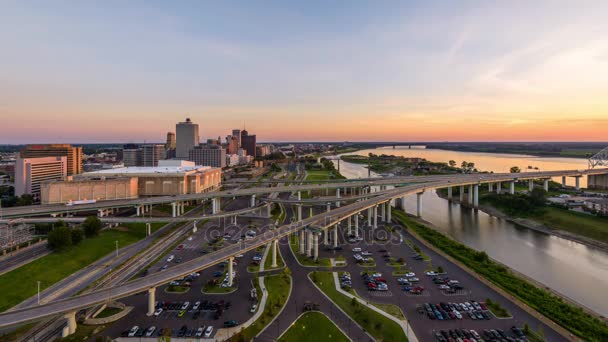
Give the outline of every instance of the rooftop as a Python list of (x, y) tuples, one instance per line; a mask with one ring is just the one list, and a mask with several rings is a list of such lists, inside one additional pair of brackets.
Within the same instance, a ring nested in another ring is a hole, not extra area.
[(110, 169), (95, 171), (87, 173), (87, 175), (103, 175), (126, 174), (130, 174), (134, 175), (139, 174), (174, 174), (189, 173), (199, 171), (205, 171), (211, 169), (211, 166), (191, 165), (189, 166), (168, 166), (146, 167), (126, 167)]

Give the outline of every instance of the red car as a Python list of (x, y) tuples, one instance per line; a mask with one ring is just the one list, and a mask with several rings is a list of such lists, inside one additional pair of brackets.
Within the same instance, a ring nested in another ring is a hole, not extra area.
[(184, 244), (180, 244), (177, 248), (177, 250), (182, 250), (184, 246), (182, 245)]
[(371, 282), (367, 284), (369, 290), (370, 289), (377, 289), (377, 285), (373, 283), (372, 284)]
[(377, 282), (387, 283), (387, 282), (384, 278), (378, 277), (377, 277), (373, 279)]

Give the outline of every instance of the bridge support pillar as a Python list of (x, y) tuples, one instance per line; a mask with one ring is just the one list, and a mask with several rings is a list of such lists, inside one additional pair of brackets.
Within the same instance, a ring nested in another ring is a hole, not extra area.
[(228, 260), (228, 286), (231, 287), (233, 286), (234, 275), (232, 274), (234, 273), (233, 270), (234, 257), (230, 257)]
[(391, 223), (392, 219), (392, 209), (390, 201), (388, 202), (387, 203), (387, 209), (386, 207), (387, 214), (387, 218), (386, 222)]
[[(336, 191), (336, 198), (339, 199), (341, 197), (340, 192), (340, 188), (337, 188)], [(340, 207), (340, 201), (338, 201), (340, 200), (336, 201), (336, 207)]]
[(566, 176), (562, 176), (562, 187), (566, 187)]
[(297, 194), (297, 199), (299, 200), (303, 199), (301, 197), (301, 191), (298, 191)]
[(405, 197), (401, 197), (400, 204), (401, 202), (401, 209), (405, 214), (406, 212), (406, 201)]
[(211, 200), (212, 214), (217, 214), (219, 211), (218, 199), (216, 198), (212, 198)]
[(473, 206), (474, 199), (473, 196), (473, 184), (471, 184), (469, 185), (468, 194), (468, 198), (467, 196), (468, 204), (471, 206)]
[(251, 198), (250, 203), (250, 207), (254, 207), (256, 203), (255, 196), (256, 195), (252, 195)]
[(174, 202), (171, 203), (172, 207), (172, 217), (176, 217), (177, 215), (177, 209), (176, 211), (177, 204)]
[(422, 197), (423, 192), (421, 192), (416, 194), (417, 196), (417, 217), (420, 217), (421, 215)]
[(378, 218), (378, 207), (376, 204), (373, 208), (373, 229), (376, 229), (378, 225), (377, 226)]
[(333, 245), (334, 247), (338, 247), (338, 234), (339, 224), (335, 224), (337, 225), (334, 225), (333, 234)]
[(300, 254), (305, 254), (305, 248), (306, 244), (305, 243), (306, 236), (305, 235), (305, 229), (301, 229), (300, 232), (299, 241), (299, 245), (300, 249), (299, 250)]
[(278, 239), (275, 239), (272, 243), (272, 263), (271, 267), (275, 268), (278, 266), (277, 263), (277, 251)]
[(65, 314), (64, 313), (64, 317), (66, 320), (66, 325), (63, 329), (62, 332), (62, 337), (66, 337), (75, 333), (77, 325), (76, 322), (76, 312), (72, 311)]
[(359, 213), (356, 213), (354, 217), (354, 224), (355, 236), (358, 237), (359, 235), (358, 223), (359, 219), (358, 217)]
[(547, 193), (549, 190), (549, 179), (544, 179), (543, 182), (543, 188)]
[(488, 192), (492, 192), (493, 190), (493, 183), (489, 182), (491, 183), (488, 183)]
[(323, 232), (324, 236), (324, 239), (323, 244), (327, 246), (329, 245), (329, 229), (331, 228), (327, 227)]
[(331, 211), (331, 203), (328, 202), (326, 205), (326, 210), (327, 212)]
[(450, 202), (452, 199), (452, 188), (450, 185), (447, 189), (448, 199)]
[(309, 217), (315, 216), (312, 214), (314, 214), (312, 205), (309, 209)]
[(351, 235), (352, 233), (352, 223), (351, 225), (352, 218), (350, 215), (347, 219), (347, 227), (348, 235)]
[(459, 189), (459, 202), (462, 204), (464, 200), (465, 187), (464, 186), (460, 186)]
[(499, 194), (500, 194), (502, 190), (501, 191), (502, 184), (503, 183), (499, 182), (495, 185), (497, 185), (496, 188), (496, 193)]
[(313, 242), (313, 235), (312, 231), (308, 230), (306, 236), (307, 234), (307, 243), (306, 254), (309, 258), (310, 257), (312, 256)]
[(474, 189), (473, 194), (473, 205), (475, 209), (478, 209), (479, 203), (479, 185), (477, 184), (475, 184), (473, 188)]
[(302, 221), (303, 217), (302, 212), (302, 206), (303, 205), (299, 204), (297, 206), (297, 219), (298, 221)]
[(533, 180), (529, 180), (529, 190), (531, 193), (534, 187), (534, 182)]
[(367, 212), (368, 220), (368, 226), (372, 227), (372, 220), (373, 210), (372, 208), (368, 208), (368, 214)]
[(316, 262), (318, 260), (319, 250), (319, 237), (317, 233), (312, 234), (312, 232), (311, 231), (313, 246), (313, 258)]
[(575, 176), (575, 186), (576, 190), (580, 190), (580, 180), (581, 176)]
[(380, 205), (380, 209), (381, 215), (380, 213), (381, 218), (381, 222), (386, 222), (386, 207), (385, 203), (381, 203)]
[(98, 214), (97, 216), (101, 218), (101, 217), (105, 217), (104, 216), (105, 211), (102, 209), (98, 209)]
[(150, 223), (146, 223), (146, 230), (147, 236), (150, 236), (152, 234), (151, 229), (151, 225)]
[(137, 206), (135, 207), (136, 209), (136, 215), (138, 218), (141, 214), (141, 206)]
[(267, 217), (271, 217), (272, 215), (271, 216), (272, 207), (272, 203), (269, 202), (267, 205)]
[(155, 294), (156, 288), (151, 288), (149, 289), (148, 290), (148, 307), (147, 316), (151, 316), (154, 314), (155, 310)]
[(510, 181), (509, 184), (509, 192), (511, 195), (515, 194), (515, 181)]

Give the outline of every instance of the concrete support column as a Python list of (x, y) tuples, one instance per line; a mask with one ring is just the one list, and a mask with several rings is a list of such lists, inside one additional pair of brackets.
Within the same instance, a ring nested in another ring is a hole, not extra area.
[(230, 257), (228, 260), (228, 286), (231, 287), (233, 286), (233, 267), (234, 257)]
[(64, 317), (66, 320), (66, 325), (63, 330), (62, 333), (62, 337), (66, 337), (75, 333), (77, 325), (76, 322), (76, 316), (75, 318), (76, 312), (72, 311), (65, 314), (64, 313)]
[(422, 197), (423, 192), (415, 194), (417, 195), (417, 216), (420, 217), (421, 215)]
[(450, 185), (447, 189), (448, 196), (448, 200), (451, 201), (452, 199), (452, 188)]
[(382, 219), (381, 222), (386, 222), (386, 207), (385, 203), (381, 203), (380, 206), (380, 210), (381, 214), (380, 215)]
[(544, 179), (543, 182), (543, 187), (546, 192), (550, 191), (549, 190), (549, 179)]
[(154, 314), (155, 310), (155, 294), (156, 288), (151, 288), (149, 289), (148, 290), (148, 307), (147, 316), (151, 316)]
[(529, 180), (529, 191), (531, 192), (533, 190), (534, 186), (534, 182), (533, 180)]
[(305, 254), (305, 240), (306, 238), (305, 233), (305, 229), (301, 229), (303, 230), (300, 230), (299, 243), (299, 250), (300, 254)]
[[(336, 197), (339, 199), (341, 197), (340, 192), (340, 188), (337, 188), (336, 191)], [(340, 201), (336, 201), (336, 207), (340, 207)]]
[(473, 204), (473, 184), (469, 185), (468, 194), (468, 204), (472, 206)]
[(358, 237), (359, 235), (358, 223), (359, 219), (358, 218), (358, 212), (356, 215), (355, 213), (354, 222), (355, 236)]
[(460, 186), (459, 189), (459, 199), (460, 203), (463, 203), (464, 199), (465, 188), (464, 186)]
[(503, 183), (499, 182), (498, 181), (496, 189), (496, 193), (500, 194), (502, 190), (501, 189), (502, 184)]
[(250, 207), (254, 207), (256, 202), (255, 201), (255, 195), (252, 195), (251, 198), (250, 203)]
[(333, 245), (334, 247), (338, 247), (338, 234), (339, 224), (335, 224), (337, 225), (334, 225), (333, 234)]
[(278, 239), (277, 239), (272, 242), (272, 263), (271, 267), (275, 268), (278, 266), (277, 263), (277, 251)]
[(386, 222), (391, 223), (392, 219), (392, 209), (390, 201), (388, 202), (387, 203), (387, 218)]
[(488, 183), (488, 192), (492, 192), (493, 190), (493, 183), (489, 182), (491, 183)]
[(575, 186), (576, 190), (580, 190), (580, 176), (576, 176), (575, 179)]
[(329, 229), (331, 228), (327, 227), (323, 232), (324, 236), (324, 242), (323, 240), (324, 245), (328, 246), (329, 244)]
[(377, 228), (378, 216), (378, 207), (377, 205), (373, 207), (373, 229), (375, 229)]
[(151, 231), (151, 225), (150, 223), (146, 223), (146, 228), (147, 236), (150, 236), (152, 232)]
[(272, 203), (268, 203), (267, 208), (267, 216), (270, 217), (271, 217), (272, 205)]
[(302, 216), (302, 206), (303, 205), (299, 204), (297, 206), (297, 219), (298, 221), (302, 221), (303, 217)]
[(102, 217), (104, 217), (104, 212), (106, 212), (102, 209), (98, 209), (98, 214), (97, 216), (101, 218)]
[(171, 203), (172, 207), (172, 217), (176, 217), (177, 215), (176, 207), (176, 203), (174, 202)]
[(347, 219), (347, 225), (348, 235), (351, 235), (352, 233), (352, 229), (351, 218), (353, 217), (349, 216)]
[(566, 176), (562, 176), (562, 187), (566, 187)]
[(326, 210), (327, 212), (331, 211), (331, 203), (328, 202), (326, 205)]
[(368, 226), (372, 226), (372, 222), (373, 210), (372, 208), (368, 208)]
[(140, 212), (141, 210), (141, 206), (136, 206), (136, 215), (138, 218), (141, 214)]
[(301, 197), (301, 191), (298, 191), (297, 194), (297, 199), (299, 200), (303, 199)]
[(402, 197), (400, 203), (401, 201), (401, 209), (405, 214), (406, 212), (406, 201), (405, 197)]
[(510, 181), (509, 184), (509, 193), (513, 195), (514, 193), (515, 195), (515, 181)]
[(312, 255), (313, 245), (313, 235), (312, 231), (307, 231), (307, 251), (306, 255), (309, 257), (313, 256)]
[(474, 185), (473, 200), (473, 205), (475, 209), (477, 209), (479, 205), (479, 185), (477, 184)]
[(314, 233), (316, 234), (312, 234), (313, 250), (313, 258), (316, 262), (318, 260), (319, 250), (319, 238), (318, 234)]

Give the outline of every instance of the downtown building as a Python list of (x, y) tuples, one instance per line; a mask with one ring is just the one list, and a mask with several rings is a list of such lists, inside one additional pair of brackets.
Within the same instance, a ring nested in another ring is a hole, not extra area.
[(198, 124), (194, 124), (188, 117), (186, 121), (176, 124), (176, 151), (175, 156), (177, 159), (181, 159), (185, 160), (188, 159), (190, 150), (199, 145), (199, 129)]
[(189, 151), (188, 160), (193, 162), (197, 165), (209, 166), (214, 167), (222, 168), (226, 167), (226, 149), (225, 149), (218, 145), (205, 145), (201, 144), (201, 145), (195, 147)]
[(122, 159), (125, 167), (144, 166), (149, 167), (158, 166), (160, 160), (166, 159), (166, 152), (164, 144), (145, 144), (140, 146), (135, 144), (128, 144), (123, 146)]
[(53, 157), (23, 158), (17, 158), (15, 166), (15, 195), (20, 196), (27, 194), (31, 194), (36, 202), (40, 200), (41, 190), (42, 183), (46, 181), (61, 180), (67, 176), (67, 156), (55, 156)]
[(82, 147), (75, 147), (68, 144), (36, 144), (32, 145), (27, 145), (24, 149), (20, 151), (20, 158), (61, 157), (66, 157), (66, 161), (67, 175), (74, 175), (82, 173)]
[(256, 135), (250, 135), (249, 136), (248, 131), (244, 130), (241, 133), (241, 147), (246, 151), (247, 155), (252, 156), (254, 159), (256, 156)]

